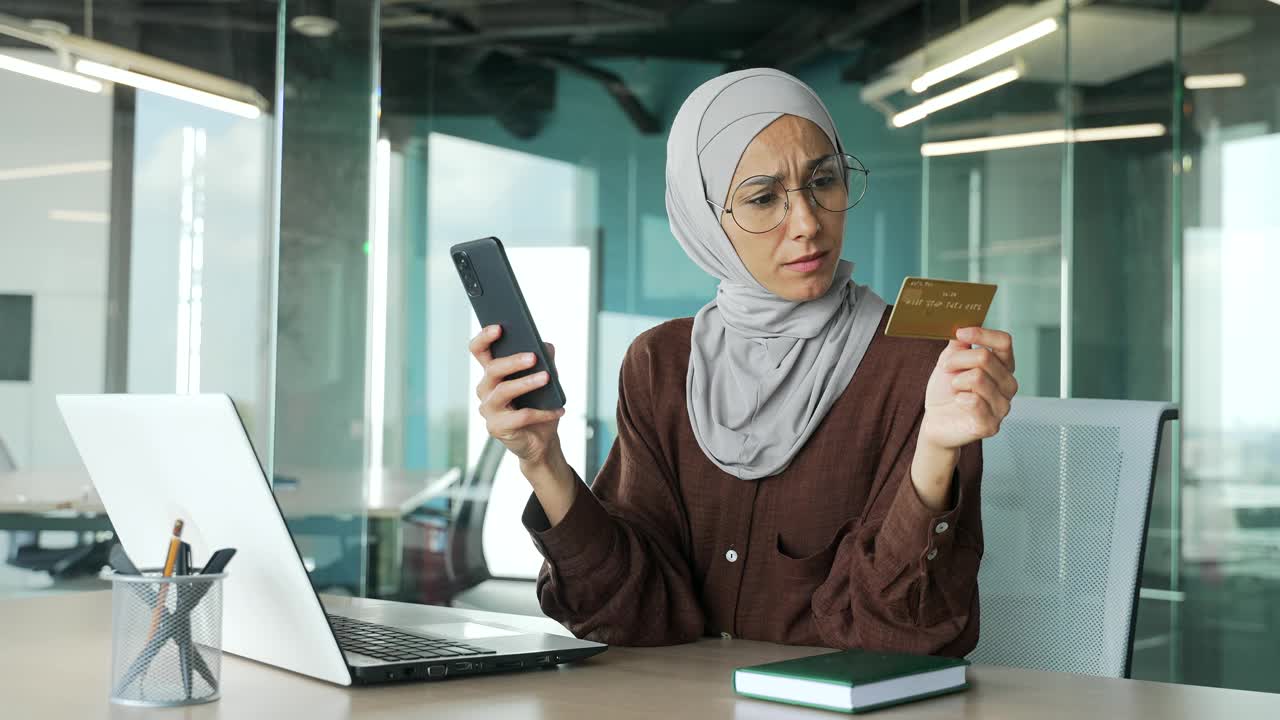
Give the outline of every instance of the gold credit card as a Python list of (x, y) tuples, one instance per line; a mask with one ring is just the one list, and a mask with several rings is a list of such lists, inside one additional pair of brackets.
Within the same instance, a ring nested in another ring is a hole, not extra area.
[(889, 336), (951, 340), (955, 339), (957, 331), (962, 328), (983, 325), (996, 290), (997, 285), (911, 277), (907, 277), (904, 281), (884, 333)]

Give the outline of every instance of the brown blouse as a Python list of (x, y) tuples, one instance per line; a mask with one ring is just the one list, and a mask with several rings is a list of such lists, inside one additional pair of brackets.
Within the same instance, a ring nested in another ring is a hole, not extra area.
[(936, 514), (922, 504), (909, 477), (927, 380), (945, 343), (885, 337), (882, 324), (848, 387), (789, 466), (778, 475), (747, 481), (728, 475), (705, 457), (693, 434), (686, 407), (686, 384), (692, 317), (669, 321), (638, 336), (622, 363), (617, 410), (618, 437), (591, 489), (579, 481), (577, 495), (564, 520), (552, 529), (535, 495), (527, 504), (523, 521), (546, 560), (537, 585), (542, 610), (581, 637), (624, 646), (684, 643), (709, 634), (785, 643), (962, 656), (973, 649), (978, 637), (978, 570), (982, 547), (979, 489), (982, 466), (980, 443), (962, 448), (950, 510)]

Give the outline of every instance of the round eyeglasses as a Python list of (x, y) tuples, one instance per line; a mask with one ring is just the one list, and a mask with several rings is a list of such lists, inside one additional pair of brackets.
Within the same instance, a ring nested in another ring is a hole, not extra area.
[(857, 158), (849, 154), (835, 154), (816, 161), (809, 182), (799, 188), (787, 189), (778, 177), (763, 175), (747, 178), (733, 191), (728, 208), (710, 200), (706, 202), (732, 217), (736, 224), (746, 232), (757, 234), (769, 232), (782, 224), (790, 208), (789, 196), (791, 192), (806, 191), (817, 206), (828, 211), (842, 213), (857, 205), (866, 194), (869, 172)]

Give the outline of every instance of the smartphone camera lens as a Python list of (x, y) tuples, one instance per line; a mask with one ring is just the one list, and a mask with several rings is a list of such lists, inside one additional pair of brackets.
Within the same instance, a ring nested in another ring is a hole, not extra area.
[(478, 277), (465, 253), (458, 253), (454, 255), (454, 261), (463, 284), (469, 296), (476, 297), (483, 295), (483, 291)]

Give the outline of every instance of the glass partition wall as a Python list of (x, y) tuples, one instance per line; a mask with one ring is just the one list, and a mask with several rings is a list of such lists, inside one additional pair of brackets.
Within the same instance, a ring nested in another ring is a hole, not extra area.
[(329, 3), (281, 2), (277, 46), (282, 71), (276, 97), (282, 108), (276, 129), (278, 146), (277, 273), (274, 338), (275, 397), (272, 466), (274, 490), (319, 591), (388, 597), (398, 592), (398, 540), (398, 514), (387, 510), (398, 496), (385, 486), (398, 478), (385, 476), (379, 450), (384, 432), (376, 419), (387, 398), (384, 372), (374, 372), (374, 361), (385, 357), (387, 235), (385, 206), (389, 203), (386, 155), (376, 144), (379, 10), (377, 3), (339, 0)]
[[(3, 0), (0, 4), (0, 325), (0, 508), (0, 596), (98, 587), (111, 529), (59, 413), (54, 397), (62, 393), (224, 393), (233, 398), (260, 459), (269, 458), (272, 399), (271, 351), (273, 90), (276, 82), (276, 13), (264, 4), (192, 4), (179, 12), (144, 3)], [(196, 548), (200, 562), (210, 549)]]
[(1277, 461), (1273, 404), (1280, 382), (1262, 367), (1269, 345), (1254, 329), (1268, 324), (1265, 273), (1276, 266), (1280, 227), (1264, 176), (1273, 165), (1280, 79), (1276, 43), (1280, 6), (1263, 1), (1143, 2), (1053, 2), (1036, 3), (927, 3), (929, 39), (892, 83), (923, 89), (922, 195), (921, 271), (929, 275), (996, 282), (1000, 287), (990, 324), (1012, 329), (1018, 340), (1019, 378), (1023, 393), (1054, 396), (1174, 401), (1182, 418), (1166, 429), (1145, 550), (1133, 659), (1134, 677), (1275, 691), (1280, 689), (1273, 667), (1280, 633), (1272, 543), (1276, 530)]
[[(1179, 314), (1174, 323), (1173, 365), (1183, 417), (1179, 462), (1182, 472), (1170, 513), (1177, 530), (1167, 584), (1175, 601), (1181, 601), (1172, 634), (1178, 643), (1175, 680), (1269, 691), (1280, 691), (1280, 680), (1272, 670), (1280, 660), (1280, 579), (1275, 546), (1280, 533), (1280, 417), (1275, 410), (1280, 380), (1273, 371), (1274, 333), (1256, 330), (1275, 325), (1270, 298), (1270, 273), (1280, 266), (1280, 211), (1273, 188), (1280, 148), (1280, 3), (1218, 0), (1185, 8), (1180, 20), (1180, 146), (1172, 164), (1178, 193), (1173, 215), (1175, 276), (1181, 279)], [(1213, 33), (1230, 38), (1223, 42), (1205, 42)]]
[[(926, 90), (932, 102), (976, 86), (981, 94), (929, 116), (921, 153), (927, 176), (928, 225), (922, 238), (926, 274), (996, 283), (1000, 287), (988, 323), (1011, 330), (1017, 341), (1019, 391), (1028, 395), (1120, 399), (1175, 399), (1171, 372), (1175, 295), (1172, 228), (1177, 17), (1173, 7), (1135, 7), (1114, 3), (1068, 3), (1052, 0), (1033, 4), (1005, 4), (977, 17), (964, 17), (962, 4), (931, 3), (930, 27), (942, 35), (923, 49), (924, 82), (980, 59), (984, 62)], [(1176, 605), (1168, 583), (1176, 524), (1169, 511), (1179, 477), (1167, 456), (1159, 464), (1142, 587), (1134, 659), (1134, 676), (1165, 678), (1174, 670)], [(1175, 431), (1164, 437), (1165, 454), (1176, 453), (1178, 438)], [(1148, 38), (1138, 49), (1116, 40), (1120, 36)]]

